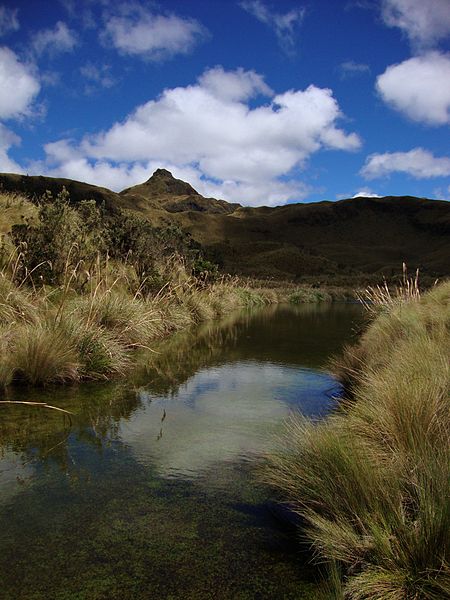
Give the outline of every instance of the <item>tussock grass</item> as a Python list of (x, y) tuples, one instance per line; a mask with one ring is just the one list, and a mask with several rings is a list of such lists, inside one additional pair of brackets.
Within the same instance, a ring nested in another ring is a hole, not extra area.
[(351, 358), (349, 349), (344, 360), (344, 374), (351, 368), (352, 400), (343, 403), (340, 410), (321, 423), (312, 423), (295, 416), (289, 423), (279, 451), (269, 457), (264, 477), (303, 519), (306, 525), (303, 532), (319, 560), (342, 567), (341, 590), (336, 596), (355, 600), (430, 599), (450, 597), (450, 503), (449, 499), (450, 459), (450, 281), (423, 295), (408, 294), (382, 304), (382, 309), (363, 335)]
[(71, 382), (79, 380), (79, 365), (77, 351), (69, 342), (63, 329), (53, 324), (42, 322), (21, 325), (14, 333), (11, 350), (12, 354), (11, 359), (14, 371), (14, 378), (33, 385), (40, 385), (59, 382)]
[(79, 361), (78, 372), (80, 379), (103, 380), (111, 377), (124, 375), (130, 366), (131, 362), (129, 350), (109, 331), (93, 323), (88, 324), (76, 314), (71, 314), (61, 319), (60, 326), (64, 331), (66, 339), (77, 352)]
[[(151, 349), (156, 340), (189, 326), (221, 316), (236, 309), (278, 301), (278, 295), (272, 290), (251, 289), (246, 285), (241, 287), (236, 279), (224, 278), (208, 284), (186, 274), (182, 260), (176, 263), (177, 267), (159, 293), (152, 295), (143, 293), (140, 287), (136, 288), (130, 267), (124, 268), (114, 277), (109, 263), (103, 266), (97, 261), (88, 273), (83, 264), (70, 265), (68, 259), (61, 285), (34, 287), (32, 277), (18, 283), (14, 263), (17, 259), (13, 254), (8, 264), (0, 273), (0, 385), (4, 387), (13, 383), (26, 383), (32, 385), (74, 382), (85, 379), (104, 379), (125, 374), (133, 366), (132, 351), (138, 348)], [(80, 271), (87, 284), (80, 287)]]
[(127, 293), (119, 292), (113, 289), (106, 289), (94, 295), (76, 298), (68, 310), (73, 312), (81, 319), (85, 321), (87, 327), (95, 327), (102, 328), (110, 332), (126, 347), (140, 347), (144, 346), (157, 335), (157, 323), (160, 318), (155, 308), (148, 302), (136, 298)]

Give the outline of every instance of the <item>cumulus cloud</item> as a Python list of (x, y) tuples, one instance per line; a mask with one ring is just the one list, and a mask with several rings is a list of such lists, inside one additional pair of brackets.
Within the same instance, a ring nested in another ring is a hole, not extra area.
[(438, 187), (433, 189), (433, 197), (440, 200), (445, 200), (450, 201), (450, 186), (446, 186), (448, 187)]
[(243, 0), (239, 3), (241, 7), (261, 22), (273, 29), (275, 33), (281, 48), (288, 54), (293, 54), (295, 49), (295, 38), (296, 28), (302, 23), (305, 13), (305, 9), (301, 8), (293, 9), (286, 13), (278, 13), (271, 11), (265, 3), (260, 0)]
[(40, 89), (40, 85), (37, 79), (33, 74), (30, 67), (19, 61), (15, 53), (6, 47), (0, 48), (0, 119), (7, 119), (24, 115), (29, 114), (32, 102)]
[(22, 168), (13, 160), (8, 156), (8, 152), (12, 146), (20, 144), (20, 138), (14, 133), (0, 123), (0, 172), (4, 172), (23, 173)]
[[(56, 172), (68, 174), (67, 168), (75, 170), (75, 164), (84, 170), (90, 169), (88, 180), (117, 189), (147, 179), (151, 168), (170, 164), (190, 175), (190, 180), (202, 193), (249, 204), (278, 204), (305, 196), (306, 186), (288, 179), (291, 169), (302, 168), (310, 155), (322, 149), (354, 150), (360, 147), (360, 140), (356, 133), (347, 133), (336, 125), (342, 114), (331, 90), (310, 86), (304, 90), (292, 90), (275, 96), (258, 73), (239, 69), (230, 73), (216, 66), (202, 75), (195, 85), (165, 90), (161, 96), (140, 106), (122, 122), (115, 123), (109, 130), (85, 138), (77, 145), (64, 141), (46, 146), (50, 167)], [(261, 94), (271, 95), (270, 101), (255, 106), (248, 101)], [(220, 82), (230, 83), (230, 89), (225, 91)]]
[(267, 96), (273, 95), (273, 92), (265, 82), (263, 76), (253, 71), (246, 71), (240, 67), (234, 71), (225, 71), (220, 65), (206, 71), (199, 79), (200, 86), (211, 93), (214, 97), (222, 99), (226, 101), (244, 101), (259, 94)]
[(306, 184), (296, 181), (263, 180), (252, 182), (246, 182), (235, 180), (219, 180), (208, 178), (196, 164), (178, 164), (160, 159), (144, 161), (118, 162), (104, 159), (94, 160), (88, 158), (67, 139), (45, 145), (47, 157), (46, 163), (36, 162), (28, 169), (37, 174), (45, 173), (50, 176), (63, 177), (85, 181), (119, 191), (145, 181), (157, 168), (163, 168), (171, 172), (174, 177), (188, 182), (200, 193), (206, 197), (222, 198), (246, 205), (274, 205), (283, 204), (290, 198), (301, 200), (307, 197), (311, 189)]
[[(40, 89), (40, 85), (30, 66), (21, 62), (13, 51), (5, 47), (0, 47), (0, 120), (7, 120), (27, 116), (32, 113), (32, 104)], [(8, 153), (12, 146), (20, 144), (20, 138), (3, 124), (0, 121), (0, 171), (9, 172), (23, 172), (22, 168), (13, 160), (9, 157)]]
[(338, 68), (342, 79), (345, 79), (351, 77), (368, 73), (370, 73), (370, 68), (368, 64), (362, 63), (358, 63), (353, 60), (349, 60), (351, 61), (346, 61), (340, 64)]
[(389, 66), (384, 73), (377, 78), (376, 87), (383, 100), (395, 109), (405, 114), (413, 120), (433, 125), (442, 125), (450, 123), (450, 53), (441, 53), (434, 51), (421, 56), (411, 58), (399, 64)]
[(406, 152), (388, 152), (381, 154), (372, 154), (366, 160), (365, 164), (361, 170), (361, 174), (368, 179), (373, 179), (387, 176), (393, 173), (402, 173), (407, 174), (417, 179), (421, 179), (450, 176), (450, 157), (436, 157), (429, 151), (419, 147)]
[(351, 197), (354, 198), (363, 197), (366, 198), (379, 198), (383, 197), (373, 191), (369, 188), (366, 187), (362, 188)]
[(382, 16), (385, 23), (391, 27), (398, 27), (407, 35), (414, 47), (421, 48), (434, 46), (440, 40), (445, 38), (450, 35), (450, 8), (448, 0), (383, 0), (382, 5)]
[(164, 15), (152, 13), (137, 4), (125, 4), (119, 7), (119, 14), (110, 14), (106, 17), (105, 26), (101, 36), (104, 43), (110, 44), (121, 53), (127, 55), (136, 55), (151, 61), (161, 61), (172, 57), (178, 54), (187, 54), (193, 49), (195, 45), (207, 37), (207, 30), (197, 21), (193, 19), (180, 17), (173, 14)]
[(33, 36), (32, 44), (34, 51), (39, 55), (46, 53), (50, 55), (55, 55), (60, 53), (71, 52), (77, 44), (77, 38), (74, 32), (68, 28), (64, 22), (58, 21), (54, 29), (46, 29), (38, 32)]
[(20, 27), (19, 22), (17, 17), (18, 9), (11, 9), (5, 6), (0, 6), (0, 36), (6, 35), (11, 32), (17, 31)]

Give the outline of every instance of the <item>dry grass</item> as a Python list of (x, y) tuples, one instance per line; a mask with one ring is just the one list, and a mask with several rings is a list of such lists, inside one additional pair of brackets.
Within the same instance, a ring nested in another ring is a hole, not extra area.
[[(206, 285), (187, 275), (183, 261), (172, 258), (169, 265), (172, 271), (162, 290), (154, 296), (144, 296), (140, 288), (136, 289), (135, 280), (129, 266), (118, 270), (113, 263), (101, 264), (99, 260), (88, 273), (82, 264), (71, 265), (68, 257), (61, 285), (54, 287), (32, 287), (33, 274), (17, 284), (17, 268), (19, 253), (12, 254), (8, 262), (0, 273), (0, 344), (2, 351), (0, 362), (0, 386), (21, 382), (33, 385), (72, 382), (82, 379), (104, 379), (124, 375), (132, 366), (131, 353), (136, 348), (151, 348), (157, 340), (173, 332), (223, 315), (239, 308), (261, 305), (277, 301), (278, 295), (272, 290), (263, 290), (241, 287), (236, 279), (224, 278), (214, 283)], [(84, 277), (85, 285), (79, 285)]]
[(414, 278), (408, 275), (407, 267), (404, 262), (402, 265), (402, 278), (393, 288), (389, 286), (386, 281), (381, 285), (367, 287), (363, 292), (357, 294), (358, 299), (362, 302), (368, 312), (376, 316), (383, 310), (389, 312), (398, 305), (406, 303), (420, 301), (421, 295), (419, 284), (419, 270), (417, 269)]
[(265, 478), (304, 519), (307, 525), (304, 533), (314, 549), (319, 560), (343, 566), (342, 597), (354, 600), (423, 599), (434, 600), (450, 596), (450, 504), (448, 495), (450, 475), (450, 367), (448, 354), (450, 346), (450, 281), (420, 297), (414, 292), (398, 301), (383, 303), (388, 306), (372, 323), (359, 342), (357, 353), (359, 364), (353, 375), (353, 401), (343, 405), (342, 410), (321, 423), (314, 424), (296, 417), (289, 425), (280, 451), (269, 458)]
[(12, 193), (0, 191), (0, 238), (5, 234), (9, 233), (13, 225), (37, 221), (38, 213), (38, 208), (25, 197), (17, 193)]
[(50, 323), (41, 322), (36, 324), (23, 324), (14, 333), (11, 349), (14, 372), (14, 378), (33, 385), (41, 385), (50, 383), (79, 381), (79, 358), (75, 348), (69, 342), (62, 329)]

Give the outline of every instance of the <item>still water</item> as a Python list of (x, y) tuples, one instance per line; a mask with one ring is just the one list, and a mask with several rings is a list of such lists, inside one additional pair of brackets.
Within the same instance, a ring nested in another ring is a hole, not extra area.
[(139, 358), (135, 375), (126, 381), (10, 393), (8, 399), (44, 401), (74, 412), (73, 418), (37, 407), (7, 406), (0, 407), (0, 599), (14, 600), (92, 600), (163, 599), (190, 600), (311, 599), (319, 597), (315, 572), (305, 563), (285, 526), (274, 516), (268, 490), (259, 484), (255, 472), (263, 454), (271, 449), (289, 414), (296, 410), (317, 419), (331, 409), (340, 387), (326, 371), (326, 361), (354, 336), (361, 318), (360, 306), (349, 304), (271, 307), (243, 314), (179, 335)]

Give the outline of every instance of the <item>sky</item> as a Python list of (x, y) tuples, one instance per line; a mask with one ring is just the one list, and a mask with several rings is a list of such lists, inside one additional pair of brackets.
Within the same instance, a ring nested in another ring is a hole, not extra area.
[(360, 196), (408, 195), (450, 200), (450, 0), (138, 0), (20, 0), (0, 2), (0, 171), (71, 178), (118, 191), (147, 180), (158, 167), (192, 184), (201, 194), (253, 206), (331, 200)]

